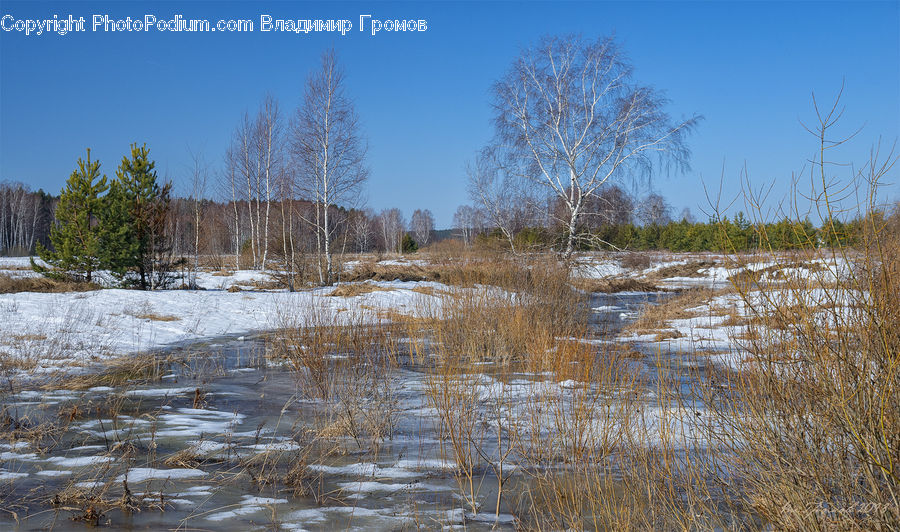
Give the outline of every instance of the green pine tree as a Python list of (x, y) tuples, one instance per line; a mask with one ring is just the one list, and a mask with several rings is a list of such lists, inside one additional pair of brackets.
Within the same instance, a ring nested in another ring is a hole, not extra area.
[(107, 194), (104, 198), (104, 207), (100, 216), (100, 235), (101, 241), (100, 254), (101, 264), (121, 281), (130, 269), (136, 267), (138, 254), (138, 243), (134, 236), (133, 229), (130, 218), (131, 206), (119, 180), (112, 180)]
[(77, 163), (78, 167), (70, 176), (61, 192), (60, 199), (55, 212), (56, 223), (51, 227), (50, 238), (53, 250), (48, 250), (38, 242), (35, 252), (42, 260), (54, 269), (50, 269), (37, 265), (32, 259), (32, 266), (35, 270), (52, 277), (67, 277), (91, 282), (93, 273), (101, 267), (101, 242), (99, 220), (104, 208), (104, 201), (101, 196), (108, 188), (106, 175), (100, 176), (100, 162), (90, 160), (90, 149), (87, 149), (87, 162), (80, 158)]
[(405, 233), (402, 239), (401, 244), (401, 250), (404, 254), (416, 252), (418, 249), (418, 245), (416, 241), (408, 234), (410, 233)]
[(135, 142), (131, 147), (131, 157), (125, 156), (116, 171), (117, 181), (113, 188), (116, 201), (126, 205), (130, 221), (128, 235), (133, 245), (133, 259), (132, 264), (139, 272), (141, 289), (153, 288), (155, 276), (167, 269), (164, 258), (169, 248), (165, 225), (168, 214), (171, 183), (160, 185), (156, 177), (155, 162), (149, 159), (149, 150), (145, 144), (139, 147)]

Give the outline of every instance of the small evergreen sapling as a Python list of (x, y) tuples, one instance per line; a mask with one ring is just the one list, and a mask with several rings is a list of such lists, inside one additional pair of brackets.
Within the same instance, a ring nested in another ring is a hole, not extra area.
[(401, 249), (402, 253), (406, 254), (416, 252), (418, 249), (418, 245), (416, 241), (412, 237), (409, 233), (405, 233), (402, 239), (401, 244)]
[(87, 160), (79, 159), (77, 163), (78, 167), (70, 176), (61, 194), (55, 213), (56, 223), (51, 227), (50, 236), (53, 252), (38, 243), (36, 247), (36, 252), (43, 262), (51, 266), (52, 270), (39, 265), (32, 259), (32, 267), (37, 271), (48, 276), (84, 280), (92, 283), (92, 274), (101, 267), (101, 230), (99, 221), (104, 209), (104, 200), (101, 196), (108, 188), (106, 175), (100, 176), (100, 162), (91, 160), (90, 149), (87, 149)]

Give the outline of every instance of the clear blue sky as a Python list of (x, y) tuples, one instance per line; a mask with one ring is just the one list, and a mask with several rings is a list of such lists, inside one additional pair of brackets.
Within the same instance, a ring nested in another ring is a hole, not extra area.
[[(669, 199), (677, 212), (689, 205), (697, 216), (706, 203), (700, 178), (716, 188), (723, 175), (726, 197), (740, 191), (739, 176), (745, 162), (754, 183), (777, 182), (771, 196), (783, 196), (791, 178), (815, 152), (815, 141), (798, 123), (812, 118), (811, 92), (828, 101), (845, 82), (843, 131), (865, 126), (860, 136), (841, 153), (841, 160), (863, 161), (879, 136), (890, 144), (900, 136), (900, 14), (899, 2), (515, 2), (191, 3), (14, 2), (2, 0), (0, 14), (19, 19), (95, 15), (168, 18), (254, 19), (265, 13), (280, 19), (353, 19), (355, 28), (348, 36), (261, 33), (113, 33), (93, 32), (32, 36), (0, 30), (0, 180), (16, 180), (57, 193), (87, 146), (110, 176), (131, 142), (147, 142), (162, 174), (182, 184), (189, 162), (188, 150), (200, 151), (217, 167), (243, 110), (254, 110), (268, 91), (291, 113), (299, 104), (304, 80), (324, 49), (334, 45), (347, 71), (349, 91), (356, 103), (370, 143), (368, 205), (377, 210), (398, 205), (408, 217), (414, 208), (431, 208), (440, 227), (449, 227), (455, 207), (466, 202), (464, 163), (491, 137), (489, 88), (522, 49), (544, 34), (577, 32), (589, 37), (614, 33), (632, 59), (638, 81), (666, 91), (673, 116), (701, 114), (706, 118), (691, 138), (692, 170), (682, 175), (656, 175), (652, 187)], [(427, 19), (428, 30), (416, 33), (359, 33), (356, 26), (364, 13), (380, 19)], [(886, 194), (896, 200), (896, 185)]]

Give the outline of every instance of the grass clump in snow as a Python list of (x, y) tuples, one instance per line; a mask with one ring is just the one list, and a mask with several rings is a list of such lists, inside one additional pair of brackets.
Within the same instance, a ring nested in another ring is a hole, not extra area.
[(5, 274), (0, 274), (0, 294), (27, 292), (49, 293), (82, 292), (101, 289), (98, 284), (84, 282), (52, 279), (43, 277), (16, 277)]

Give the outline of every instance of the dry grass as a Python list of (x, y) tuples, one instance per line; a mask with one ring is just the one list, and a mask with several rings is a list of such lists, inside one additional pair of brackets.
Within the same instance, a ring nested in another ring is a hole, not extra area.
[(42, 277), (14, 277), (4, 274), (0, 274), (0, 294), (5, 293), (33, 292), (44, 293), (80, 292), (98, 290), (100, 286), (92, 283), (58, 280)]
[(601, 279), (585, 278), (576, 278), (572, 280), (572, 285), (587, 292), (596, 293), (614, 293), (630, 291), (643, 292), (664, 292), (672, 290), (656, 285), (658, 282), (639, 278), (626, 277), (622, 278), (605, 278)]
[(432, 296), (440, 296), (449, 295), (450, 293), (445, 290), (437, 289), (430, 286), (417, 286), (411, 289), (413, 290), (411, 291), (425, 295)]
[(652, 257), (649, 253), (635, 252), (630, 252), (625, 254), (620, 258), (620, 262), (623, 267), (633, 270), (643, 270), (650, 267), (652, 263)]
[[(487, 285), (514, 290), (529, 283), (534, 273), (532, 266), (542, 267), (548, 264), (555, 265), (556, 259), (551, 256), (541, 256), (537, 255), (520, 259), (512, 259), (492, 254), (475, 255), (470, 253), (463, 257), (457, 258), (442, 258), (437, 255), (430, 255), (427, 265), (413, 264), (386, 264), (369, 261), (360, 263), (351, 271), (343, 274), (342, 281), (356, 282), (369, 280), (382, 281), (433, 281), (452, 286), (469, 287), (477, 285)], [(517, 275), (510, 275), (512, 269)]]
[[(440, 295), (439, 303), (430, 308), (419, 309), (418, 315), (426, 317), (427, 325), (442, 348), (443, 357), (473, 361), (490, 361), (496, 363), (523, 362), (538, 367), (552, 358), (549, 353), (558, 343), (558, 338), (580, 337), (586, 334), (587, 314), (585, 297), (570, 286), (567, 271), (560, 264), (520, 264), (513, 261), (493, 263), (491, 276), (502, 290), (479, 288)], [(482, 273), (476, 269), (475, 277)]]
[(679, 294), (666, 299), (661, 304), (648, 304), (644, 306), (638, 318), (626, 327), (626, 331), (638, 334), (652, 333), (661, 329), (666, 329), (668, 322), (678, 319), (686, 319), (693, 318), (699, 315), (695, 308), (708, 305), (713, 298), (723, 292), (705, 288), (695, 288), (678, 293)]
[(391, 291), (392, 289), (383, 287), (370, 283), (346, 283), (337, 286), (327, 295), (333, 297), (353, 297), (379, 291)]
[[(781, 276), (778, 285), (755, 285), (752, 292), (742, 282), (735, 283), (750, 310), (749, 328), (737, 339), (747, 352), (742, 375), (725, 379), (729, 396), (741, 397), (739, 402), (713, 395), (710, 402), (721, 407), (713, 414), (733, 424), (723, 453), (735, 455), (730, 467), (744, 481), (739, 496), (744, 506), (778, 529), (892, 529), (900, 524), (896, 502), (900, 492), (898, 461), (900, 414), (898, 371), (900, 367), (900, 306), (895, 285), (900, 272), (896, 251), (882, 253), (864, 255), (858, 274), (819, 288), (818, 297), (810, 297), (810, 280)], [(884, 250), (898, 250), (898, 235), (883, 233), (875, 245)], [(772, 273), (798, 266), (773, 256), (776, 266), (765, 269)]]
[(34, 369), (38, 363), (35, 358), (31, 357), (14, 356), (4, 351), (0, 350), (0, 368), (6, 373), (17, 371), (26, 371)]
[(663, 279), (675, 277), (684, 277), (693, 278), (702, 277), (706, 274), (700, 272), (700, 270), (714, 266), (716, 263), (709, 261), (692, 261), (684, 264), (677, 264), (661, 268), (652, 272), (651, 277), (655, 279)]
[(163, 315), (155, 313), (145, 313), (141, 314), (134, 315), (135, 318), (145, 320), (165, 322), (179, 321), (181, 319), (179, 317), (170, 315)]
[(657, 333), (654, 337), (654, 342), (659, 342), (671, 339), (676, 339), (685, 336), (680, 332), (676, 330), (666, 330)]
[(8, 345), (13, 345), (20, 342), (25, 342), (42, 341), (47, 339), (47, 335), (43, 334), (25, 333), (27, 334), (12, 334), (7, 337), (0, 340), (0, 342), (4, 343)]
[(89, 373), (74, 375), (59, 379), (45, 385), (46, 389), (86, 390), (94, 387), (103, 386), (116, 387), (131, 384), (158, 382), (169, 366), (177, 361), (176, 357), (152, 354), (128, 355), (112, 359), (105, 364), (105, 369), (98, 373)]

